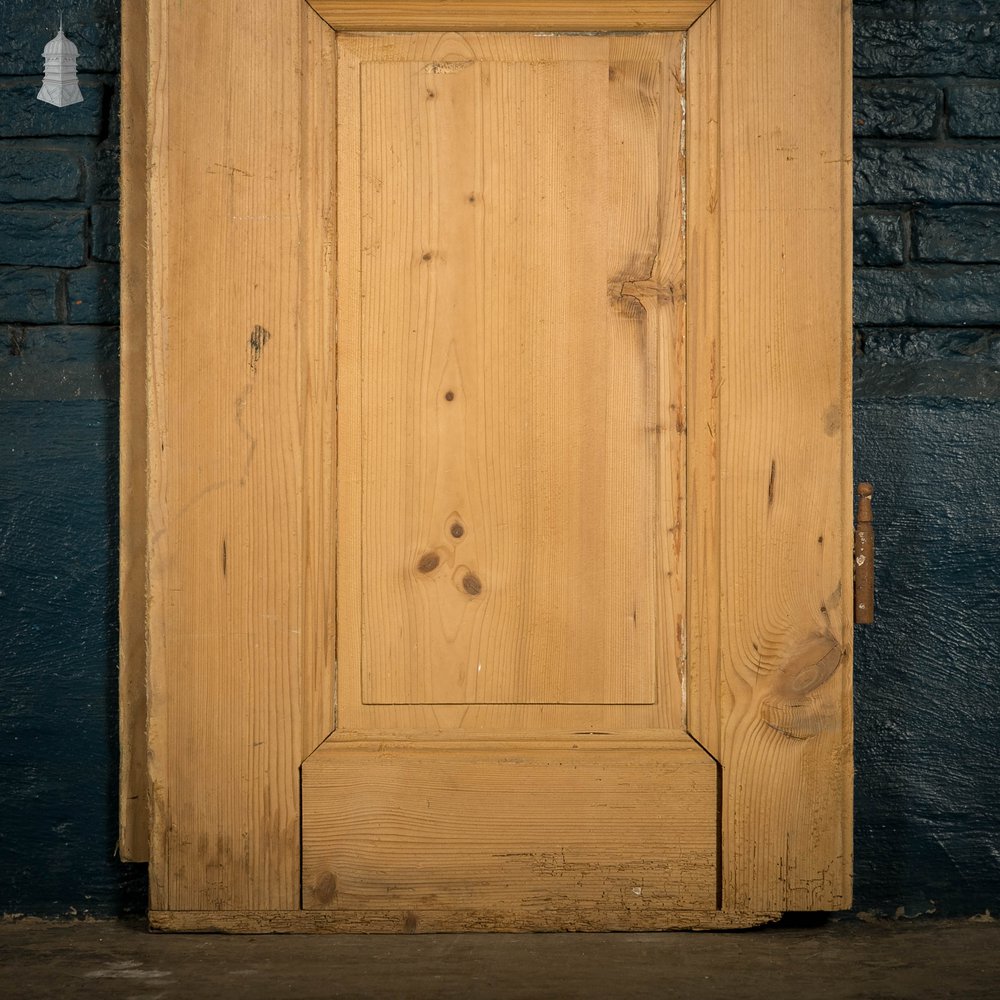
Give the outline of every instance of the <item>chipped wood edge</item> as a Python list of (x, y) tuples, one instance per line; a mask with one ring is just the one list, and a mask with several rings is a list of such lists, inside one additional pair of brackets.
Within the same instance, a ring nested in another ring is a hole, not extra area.
[(431, 910), (417, 908), (326, 911), (289, 910), (193, 911), (149, 911), (149, 926), (151, 931), (201, 933), (264, 934), (350, 933), (355, 934), (588, 932), (628, 932), (737, 930), (757, 927), (777, 921), (782, 915), (778, 912), (736, 912), (709, 910), (636, 910), (627, 922), (607, 924), (603, 914), (589, 915), (573, 908), (556, 909), (530, 914), (480, 909), (456, 910)]
[(122, 10), (121, 133), (120, 399), (119, 416), (120, 477), (119, 484), (119, 733), (120, 755), (119, 794), (119, 855), (123, 861), (144, 862), (149, 860), (149, 805), (147, 768), (146, 697), (146, 441), (147, 423), (145, 395), (147, 270), (147, 190), (148, 136), (147, 98), (149, 65), (147, 4), (142, 0), (124, 0)]

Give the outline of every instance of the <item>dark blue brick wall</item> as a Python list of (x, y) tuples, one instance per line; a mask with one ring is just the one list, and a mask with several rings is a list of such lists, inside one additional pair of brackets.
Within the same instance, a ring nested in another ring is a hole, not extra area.
[[(146, 899), (142, 867), (122, 865), (115, 856), (117, 811), (116, 602), (118, 321), (117, 308), (117, 125), (118, 2), (65, 0), (49, 9), (35, 0), (0, 0), (0, 803), (0, 912), (54, 915), (113, 914), (141, 910)], [(82, 104), (59, 110), (36, 100), (43, 49), (61, 7), (67, 31), (80, 47)]]
[(876, 623), (856, 636), (856, 904), (883, 912), (969, 914), (1000, 906), (1000, 462), (1000, 4), (996, 0), (857, 0), (855, 8), (855, 249), (856, 277), (855, 448), (857, 476), (875, 482), (878, 537)]
[[(996, 0), (856, 0), (856, 460), (858, 477), (875, 481), (880, 548), (876, 623), (856, 637), (857, 740), (856, 905), (861, 910), (970, 914), (1000, 907), (1000, 652), (1000, 114), (1000, 10)], [(116, 603), (118, 145), (118, 1), (62, 0), (67, 31), (79, 46), (84, 104), (61, 110), (36, 102), (41, 49), (52, 33), (35, 0), (0, 0), (0, 648), (0, 912), (111, 915), (143, 908), (143, 869), (116, 862)]]
[(1000, 83), (993, 81), (981, 81), (970, 83), (956, 83), (948, 89), (949, 109), (949, 130), (952, 135), (958, 137), (975, 137), (1000, 138)]

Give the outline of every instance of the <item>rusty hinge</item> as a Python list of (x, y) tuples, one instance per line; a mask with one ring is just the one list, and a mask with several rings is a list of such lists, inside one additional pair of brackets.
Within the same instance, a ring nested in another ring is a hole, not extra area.
[(857, 488), (859, 498), (858, 502), (854, 541), (854, 590), (855, 624), (871, 624), (874, 620), (874, 590), (875, 584), (874, 565), (875, 549), (872, 506), (873, 487), (871, 483), (860, 483)]

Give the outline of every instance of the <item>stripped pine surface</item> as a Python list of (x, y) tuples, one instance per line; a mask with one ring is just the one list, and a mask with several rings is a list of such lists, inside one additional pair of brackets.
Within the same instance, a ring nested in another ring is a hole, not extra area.
[(359, 474), (341, 477), (339, 649), (341, 726), (348, 729), (555, 728), (678, 725), (681, 708), (683, 588), (683, 386), (684, 264), (681, 197), (682, 36), (598, 37), (416, 35), (340, 36), (340, 462)]
[(463, 909), (471, 898), (487, 910), (520, 914), (530, 923), (576, 907), (581, 914), (602, 912), (612, 926), (626, 926), (631, 915), (711, 908), (716, 901), (716, 764), (688, 738), (650, 742), (591, 737), (567, 741), (531, 741), (424, 743), (329, 741), (303, 765), (303, 904), (306, 908), (361, 909), (409, 908), (419, 921), (423, 910)]
[[(139, 7), (126, 3), (123, 238), (123, 482), (122, 513), (122, 854), (144, 856), (143, 795), (148, 780), (151, 921), (158, 929), (252, 931), (627, 930), (754, 925), (784, 910), (842, 909), (851, 903), (850, 5), (840, 0), (718, 0), (708, 3), (367, 3), (291, 0), (186, 5), (177, 0)], [(595, 31), (651, 28), (645, 17), (675, 18), (684, 35), (527, 36), (510, 29)], [(436, 33), (336, 38), (339, 26)], [(391, 871), (382, 906), (362, 888)], [(458, 13), (494, 30), (457, 34)]]
[(350, 910), (154, 911), (149, 912), (149, 927), (155, 931), (186, 933), (270, 934), (307, 933), (371, 934), (559, 932), (726, 930), (751, 928), (778, 921), (780, 912), (758, 913), (692, 909), (661, 911), (647, 908), (613, 913), (599, 910), (585, 911), (574, 905), (554, 905), (544, 912), (529, 914), (517, 911), (474, 908), (422, 909), (419, 914), (411, 909)]
[(534, 29), (552, 31), (677, 31), (687, 29), (709, 5), (711, 0), (561, 0), (378, 0), (308, 0), (316, 12), (338, 31), (521, 31)]
[(148, 273), (146, 255), (148, 240), (147, 218), (148, 138), (147, 91), (149, 70), (147, 4), (141, 0), (124, 0), (122, 7), (122, 173), (120, 225), (123, 266), (121, 270), (120, 401), (119, 678), (119, 734), (120, 756), (119, 814), (119, 855), (123, 861), (149, 861), (149, 784), (147, 770), (146, 553), (147, 455), (146, 360), (147, 320), (146, 314)]
[(332, 537), (325, 537), (331, 520), (333, 460), (332, 197), (334, 34), (299, 0), (260, 3), (252, 19), (235, 0), (193, 6), (170, 0), (149, 7), (152, 61), (148, 97), (152, 150), (149, 180), (149, 509), (148, 513), (149, 745), (153, 805), (150, 868), (153, 909), (292, 908), (299, 900), (299, 764), (333, 726), (331, 686)]
[(851, 902), (851, 731), (850, 190), (850, 5), (826, 0), (720, 0), (690, 32), (691, 113), (692, 269), (690, 274), (693, 320), (705, 336), (692, 356), (692, 459), (690, 479), (693, 572), (690, 731), (722, 764), (723, 905), (736, 910), (844, 909)]

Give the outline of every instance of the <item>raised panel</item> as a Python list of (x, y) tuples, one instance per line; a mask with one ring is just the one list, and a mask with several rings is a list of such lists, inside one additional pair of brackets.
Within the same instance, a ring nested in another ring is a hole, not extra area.
[[(679, 706), (683, 554), (682, 332), (681, 37), (667, 34), (636, 38), (431, 35), (340, 37), (340, 432), (342, 460), (358, 472), (341, 478), (340, 623), (341, 712), (351, 714), (353, 696), (366, 705), (646, 705)], [(347, 686), (360, 671), (360, 693)]]

